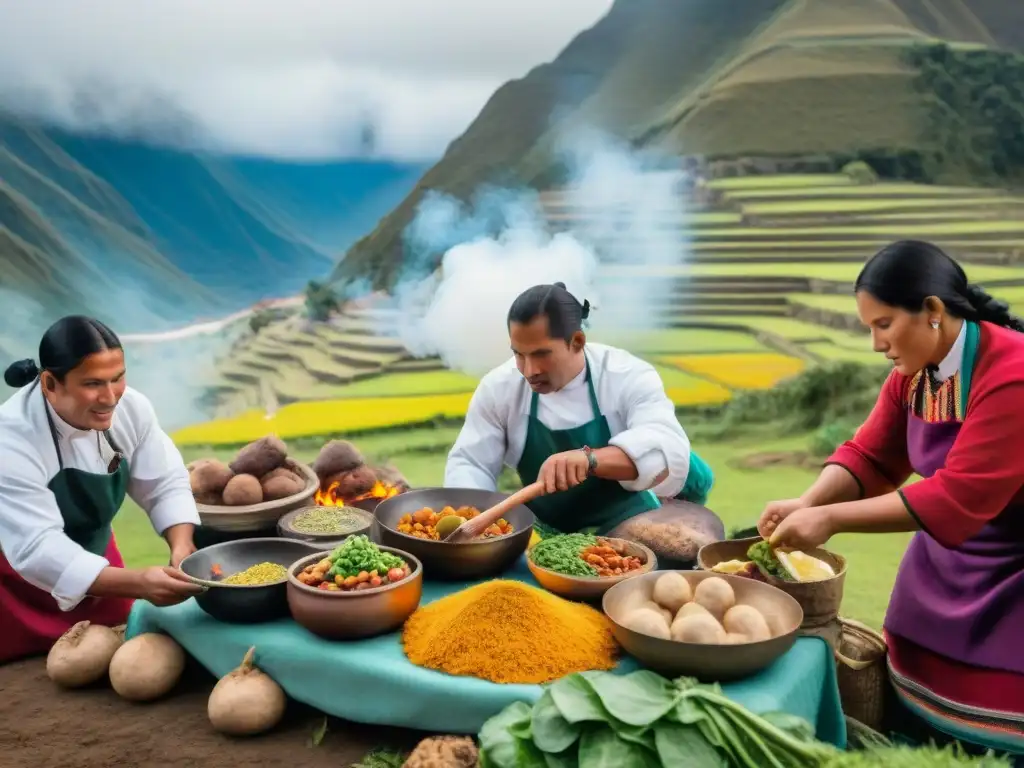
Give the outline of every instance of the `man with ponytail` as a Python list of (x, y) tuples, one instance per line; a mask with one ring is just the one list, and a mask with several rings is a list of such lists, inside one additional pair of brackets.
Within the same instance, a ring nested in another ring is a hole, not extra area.
[(855, 284), (858, 315), (870, 331), (874, 349), (894, 366), (866, 423), (829, 460), (817, 481), (800, 498), (769, 503), (758, 526), (773, 544), (803, 549), (820, 546), (838, 533), (915, 532), (900, 567), (884, 623), (889, 650), (889, 668), (906, 720), (899, 729), (920, 729), (925, 736), (948, 737), (1001, 751), (1024, 754), (1024, 555), (1024, 322), (978, 286), (969, 283), (962, 267), (933, 244), (907, 240), (888, 246), (866, 263)]
[[(39, 362), (24, 359), (7, 367), (4, 382), (22, 390), (0, 405), (0, 615), (4, 620), (0, 639), (0, 663), (48, 651), (54, 641), (75, 623), (86, 620), (111, 627), (125, 622), (135, 597), (160, 605), (173, 605), (201, 592), (176, 566), (194, 550), (193, 531), (199, 520), (182, 456), (159, 426), (149, 400), (126, 386), (124, 354), (119, 339), (107, 326), (92, 318), (70, 315), (48, 328), (39, 345)], [(110, 524), (128, 495), (147, 512), (154, 528), (167, 540), (171, 566), (125, 569)]]
[(662, 562), (692, 563), (700, 545), (725, 537), (721, 521), (703, 505), (714, 479), (710, 469), (693, 451), (655, 368), (624, 350), (587, 342), (583, 327), (590, 310), (589, 302), (580, 303), (561, 283), (531, 287), (516, 299), (507, 316), (513, 357), (483, 377), (472, 399), (463, 428), (447, 459), (445, 486), (494, 490), (503, 465), (515, 468), (523, 485), (542, 480), (547, 493), (528, 505), (536, 516), (540, 533), (589, 531), (638, 541), (652, 548)]

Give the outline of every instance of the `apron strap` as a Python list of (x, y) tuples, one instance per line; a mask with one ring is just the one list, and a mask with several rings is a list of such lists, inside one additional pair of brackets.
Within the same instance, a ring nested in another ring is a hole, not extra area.
[(41, 386), (40, 388), (40, 394), (43, 399), (44, 412), (47, 420), (50, 433), (54, 446), (58, 461), (59, 468), (62, 472), (64, 468), (63, 460), (59, 444), (58, 435), (54, 422), (50, 413), (49, 405)]

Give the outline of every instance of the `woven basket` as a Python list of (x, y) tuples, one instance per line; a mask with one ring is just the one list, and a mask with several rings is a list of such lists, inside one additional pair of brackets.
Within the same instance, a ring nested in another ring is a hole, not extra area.
[(873, 629), (857, 621), (841, 617), (842, 633), (838, 649), (836, 653), (838, 683), (844, 714), (879, 732), (883, 726), (887, 689), (889, 681), (886, 663), (887, 645), (882, 635)]

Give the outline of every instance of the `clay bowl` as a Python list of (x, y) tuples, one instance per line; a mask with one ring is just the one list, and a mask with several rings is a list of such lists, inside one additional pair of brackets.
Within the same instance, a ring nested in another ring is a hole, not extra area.
[(304, 568), (328, 556), (329, 550), (304, 557), (290, 566), (287, 584), (287, 605), (295, 621), (314, 634), (329, 640), (355, 640), (386, 634), (398, 629), (418, 607), (422, 596), (423, 578), (423, 565), (413, 554), (382, 545), (381, 550), (399, 556), (410, 565), (411, 575), (399, 582), (365, 590), (349, 592), (321, 590), (301, 583), (296, 577)]
[(667, 571), (657, 571), (620, 582), (605, 593), (602, 605), (604, 613), (611, 620), (614, 635), (623, 649), (639, 661), (643, 666), (667, 677), (691, 676), (705, 682), (738, 680), (752, 675), (770, 666), (793, 646), (803, 619), (803, 612), (796, 600), (772, 585), (746, 578), (699, 571), (677, 571), (694, 587), (704, 579), (717, 576), (726, 580), (732, 586), (739, 604), (751, 604), (775, 618), (769, 621), (774, 635), (770, 640), (732, 645), (688, 643), (662, 639), (639, 633), (620, 624), (624, 608), (638, 598), (637, 591), (649, 598), (656, 580)]
[(279, 536), (306, 542), (313, 544), (320, 550), (331, 549), (339, 545), (350, 536), (362, 534), (368, 534), (373, 525), (374, 518), (372, 514), (362, 509), (354, 507), (345, 508), (354, 516), (361, 520), (361, 524), (357, 527), (353, 527), (342, 533), (309, 533), (294, 529), (292, 525), (298, 517), (309, 510), (322, 508), (313, 506), (305, 506), (286, 514), (278, 521), (277, 531)]
[(254, 538), (237, 540), (209, 546), (186, 557), (179, 565), (180, 570), (208, 589), (195, 598), (200, 608), (214, 619), (229, 623), (255, 623), (274, 620), (288, 616), (288, 604), (286, 592), (287, 577), (272, 583), (260, 585), (236, 585), (224, 584), (212, 577), (212, 569), (215, 564), (220, 566), (225, 578), (259, 563), (270, 562), (289, 567), (296, 559), (317, 551), (318, 547), (290, 539), (274, 538)]
[[(765, 582), (792, 596), (802, 607), (804, 614), (804, 628), (820, 627), (837, 618), (843, 597), (846, 572), (846, 561), (842, 556), (822, 549), (813, 549), (805, 553), (820, 559), (832, 566), (836, 574), (833, 578), (811, 582), (793, 582), (762, 574)], [(734, 560), (748, 561), (747, 550), (754, 544), (762, 540), (759, 536), (745, 539), (726, 540), (706, 545), (698, 551), (698, 566), (704, 570), (710, 570), (719, 563)]]
[(411, 490), (385, 500), (378, 505), (375, 512), (375, 538), (384, 545), (399, 548), (412, 554), (421, 561), (428, 579), (447, 580), (472, 580), (496, 575), (505, 571), (517, 561), (527, 549), (535, 519), (533, 513), (524, 505), (516, 506), (504, 516), (513, 527), (513, 533), (506, 536), (456, 543), (423, 539), (398, 532), (397, 527), (401, 517), (426, 507), (439, 511), (446, 506), (458, 507), (471, 506), (483, 511), (507, 498), (508, 494), (471, 489), (449, 488), (432, 488)]
[(654, 552), (644, 545), (626, 540), (605, 538), (607, 541), (623, 545), (626, 555), (639, 557), (644, 564), (641, 568), (619, 576), (603, 577), (579, 577), (562, 574), (535, 564), (528, 553), (527, 558), (527, 565), (536, 580), (547, 590), (566, 599), (582, 601), (597, 601), (613, 586), (625, 580), (637, 577), (657, 569), (657, 559)]
[(319, 480), (311, 468), (304, 464), (288, 459), (284, 464), (306, 479), (306, 487), (302, 492), (286, 498), (251, 505), (235, 506), (196, 504), (202, 525), (208, 528), (225, 532), (255, 532), (274, 527), (282, 516), (290, 511), (309, 506), (319, 486)]

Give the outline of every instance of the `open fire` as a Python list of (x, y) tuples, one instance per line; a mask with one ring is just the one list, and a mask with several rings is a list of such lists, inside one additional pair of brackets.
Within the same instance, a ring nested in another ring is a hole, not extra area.
[(352, 506), (360, 502), (372, 500), (381, 501), (395, 496), (403, 491), (400, 487), (377, 480), (369, 491), (357, 496), (346, 498), (336, 492), (340, 482), (333, 482), (326, 490), (318, 489), (314, 498), (317, 506)]

